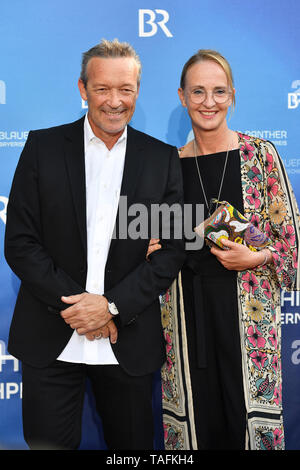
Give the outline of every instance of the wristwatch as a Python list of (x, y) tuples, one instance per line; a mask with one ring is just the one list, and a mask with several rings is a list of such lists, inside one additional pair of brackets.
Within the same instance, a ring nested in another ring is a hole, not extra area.
[(118, 315), (119, 313), (119, 312), (114, 302), (113, 302), (108, 299), (107, 298), (108, 302), (108, 309), (110, 313), (114, 316)]

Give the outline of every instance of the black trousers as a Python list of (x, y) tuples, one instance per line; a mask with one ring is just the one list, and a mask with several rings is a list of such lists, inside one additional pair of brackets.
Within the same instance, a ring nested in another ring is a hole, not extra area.
[(189, 363), (194, 404), (194, 412), (198, 445), (198, 450), (245, 450), (246, 412), (244, 397), (241, 352), (238, 316), (236, 276), (235, 272), (229, 272), (222, 276), (195, 276), (192, 271), (185, 269), (183, 273), (183, 282), (184, 302), (186, 315), (189, 355)]
[(97, 409), (102, 421), (104, 437), (108, 449), (119, 450), (141, 450), (153, 449), (152, 379), (152, 374), (140, 377), (128, 376), (119, 365), (90, 365), (69, 363), (60, 361), (56, 361), (50, 366), (40, 369), (23, 364), (23, 422), (24, 438), (31, 449), (59, 449), (74, 450), (79, 447), (81, 439), (81, 424), (86, 378), (90, 379), (94, 395)]

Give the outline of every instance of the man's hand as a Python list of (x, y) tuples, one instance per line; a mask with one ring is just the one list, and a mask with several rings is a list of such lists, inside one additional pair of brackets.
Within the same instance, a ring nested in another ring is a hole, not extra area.
[(110, 342), (114, 345), (117, 341), (118, 333), (117, 327), (115, 325), (113, 320), (111, 320), (103, 327), (96, 330), (90, 332), (85, 335), (88, 340), (92, 341), (96, 339), (105, 338), (110, 338)]
[(108, 309), (108, 304), (107, 300), (104, 296), (90, 293), (81, 293), (83, 294), (74, 295), (66, 297), (62, 295), (61, 299), (64, 303), (71, 304), (71, 306), (60, 312), (62, 317), (66, 323), (70, 325), (72, 328), (77, 330), (78, 334), (85, 334), (103, 327), (112, 319), (112, 316)]

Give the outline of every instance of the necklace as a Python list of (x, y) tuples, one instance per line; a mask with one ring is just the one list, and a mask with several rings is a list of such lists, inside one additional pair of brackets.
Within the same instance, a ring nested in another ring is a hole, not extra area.
[[(199, 167), (196, 154), (196, 145), (195, 138), (193, 144), (194, 150), (194, 156), (197, 169), (198, 173), (198, 175), (201, 187), (205, 201), (206, 206), (208, 211), (208, 215), (210, 218), (211, 214), (212, 205), (215, 200), (214, 198), (211, 199), (209, 205), (208, 203), (206, 194), (201, 176)], [(220, 201), (220, 197), (223, 185), (225, 173), (227, 165), (228, 158), (229, 152), (229, 144), (228, 146), (225, 161), (223, 169), (222, 176), (219, 188), (218, 194), (217, 201)], [(220, 202), (217, 202), (215, 208), (217, 208), (219, 203)]]

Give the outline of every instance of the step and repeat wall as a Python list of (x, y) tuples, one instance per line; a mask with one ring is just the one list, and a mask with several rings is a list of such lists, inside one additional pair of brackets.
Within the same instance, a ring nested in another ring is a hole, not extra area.
[[(300, 69), (299, 56), (300, 30), (299, 26), (300, 6), (299, 0), (248, 0), (127, 0), (115, 0), (108, 2), (101, 0), (11, 0), (0, 3), (0, 284), (0, 449), (27, 449), (23, 439), (21, 410), (22, 390), (21, 363), (7, 352), (8, 334), (19, 283), (4, 259), (3, 246), (6, 218), (6, 208), (13, 174), (29, 130), (48, 127), (74, 121), (86, 113), (86, 103), (82, 101), (77, 87), (82, 53), (104, 38), (130, 42), (139, 53), (143, 66), (141, 88), (134, 117), (131, 124), (138, 129), (176, 146), (182, 146), (191, 136), (191, 129), (186, 110), (181, 107), (177, 94), (181, 70), (186, 60), (200, 48), (218, 49), (229, 61), (234, 73), (237, 106), (229, 122), (230, 128), (273, 141), (283, 160), (299, 203), (300, 199), (300, 133)], [(284, 383), (283, 394), (287, 449), (300, 449), (300, 319), (299, 292), (282, 292), (283, 367)], [(93, 399), (87, 383), (81, 449), (105, 449), (100, 421), (95, 412)], [(162, 442), (159, 375), (154, 380), (154, 403), (156, 426), (156, 449), (164, 448)]]

